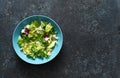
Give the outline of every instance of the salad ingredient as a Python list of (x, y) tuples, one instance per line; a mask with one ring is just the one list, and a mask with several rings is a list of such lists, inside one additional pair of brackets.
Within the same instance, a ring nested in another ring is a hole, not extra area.
[(27, 25), (22, 29), (20, 34), (18, 38), (18, 44), (24, 54), (29, 57), (33, 59), (38, 58), (36, 57), (45, 58), (49, 58), (51, 54), (53, 49), (57, 43), (58, 40), (57, 33), (53, 27), (52, 24), (44, 21), (40, 21), (34, 20), (32, 23)]

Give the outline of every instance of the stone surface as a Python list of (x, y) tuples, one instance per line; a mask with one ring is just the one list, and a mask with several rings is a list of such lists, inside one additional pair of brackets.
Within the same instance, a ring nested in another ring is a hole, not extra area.
[[(120, 0), (0, 0), (0, 78), (120, 78), (120, 24)], [(60, 53), (55, 59), (50, 62), (43, 65), (31, 65), (26, 63), (19, 58), (16, 54), (12, 46), (12, 34), (14, 29), (19, 22), (26, 17), (33, 15), (38, 15), (41, 14), (46, 15), (54, 19), (60, 26), (63, 32), (64, 38), (64, 43), (62, 49)]]

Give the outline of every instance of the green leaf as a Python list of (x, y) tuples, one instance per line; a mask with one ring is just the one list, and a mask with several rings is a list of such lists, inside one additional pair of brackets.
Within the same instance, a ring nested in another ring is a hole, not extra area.
[(45, 28), (45, 32), (47, 32), (48, 33), (51, 29), (52, 31), (52, 27), (53, 28), (51, 24), (49, 24), (51, 23), (47, 24)]
[(40, 24), (37, 20), (35, 20), (31, 23), (34, 24), (37, 28), (38, 26), (39, 28)]

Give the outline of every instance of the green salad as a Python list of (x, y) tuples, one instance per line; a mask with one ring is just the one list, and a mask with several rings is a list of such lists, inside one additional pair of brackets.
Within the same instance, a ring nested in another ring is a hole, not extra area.
[(21, 32), (18, 38), (18, 44), (22, 51), (22, 53), (23, 51), (25, 55), (33, 59), (37, 58), (38, 57), (43, 58), (47, 58), (51, 55), (52, 51), (52, 50), (55, 46), (57, 43), (58, 37), (56, 35), (57, 33), (54, 29), (51, 23), (44, 21), (33, 20), (35, 21), (31, 22), (31, 24), (26, 25), (21, 31)]

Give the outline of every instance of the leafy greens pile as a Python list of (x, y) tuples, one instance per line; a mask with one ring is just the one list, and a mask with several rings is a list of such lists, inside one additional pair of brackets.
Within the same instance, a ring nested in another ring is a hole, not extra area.
[(56, 44), (58, 39), (57, 35), (56, 37), (57, 33), (54, 29), (51, 23), (46, 22), (44, 21), (40, 21), (34, 20), (32, 23), (27, 25), (22, 29), (20, 34), (18, 38), (18, 44), (22, 51), (22, 53), (23, 51), (25, 55), (33, 59), (37, 58), (38, 57), (43, 58), (47, 58), (51, 55), (52, 51), (52, 50)]

